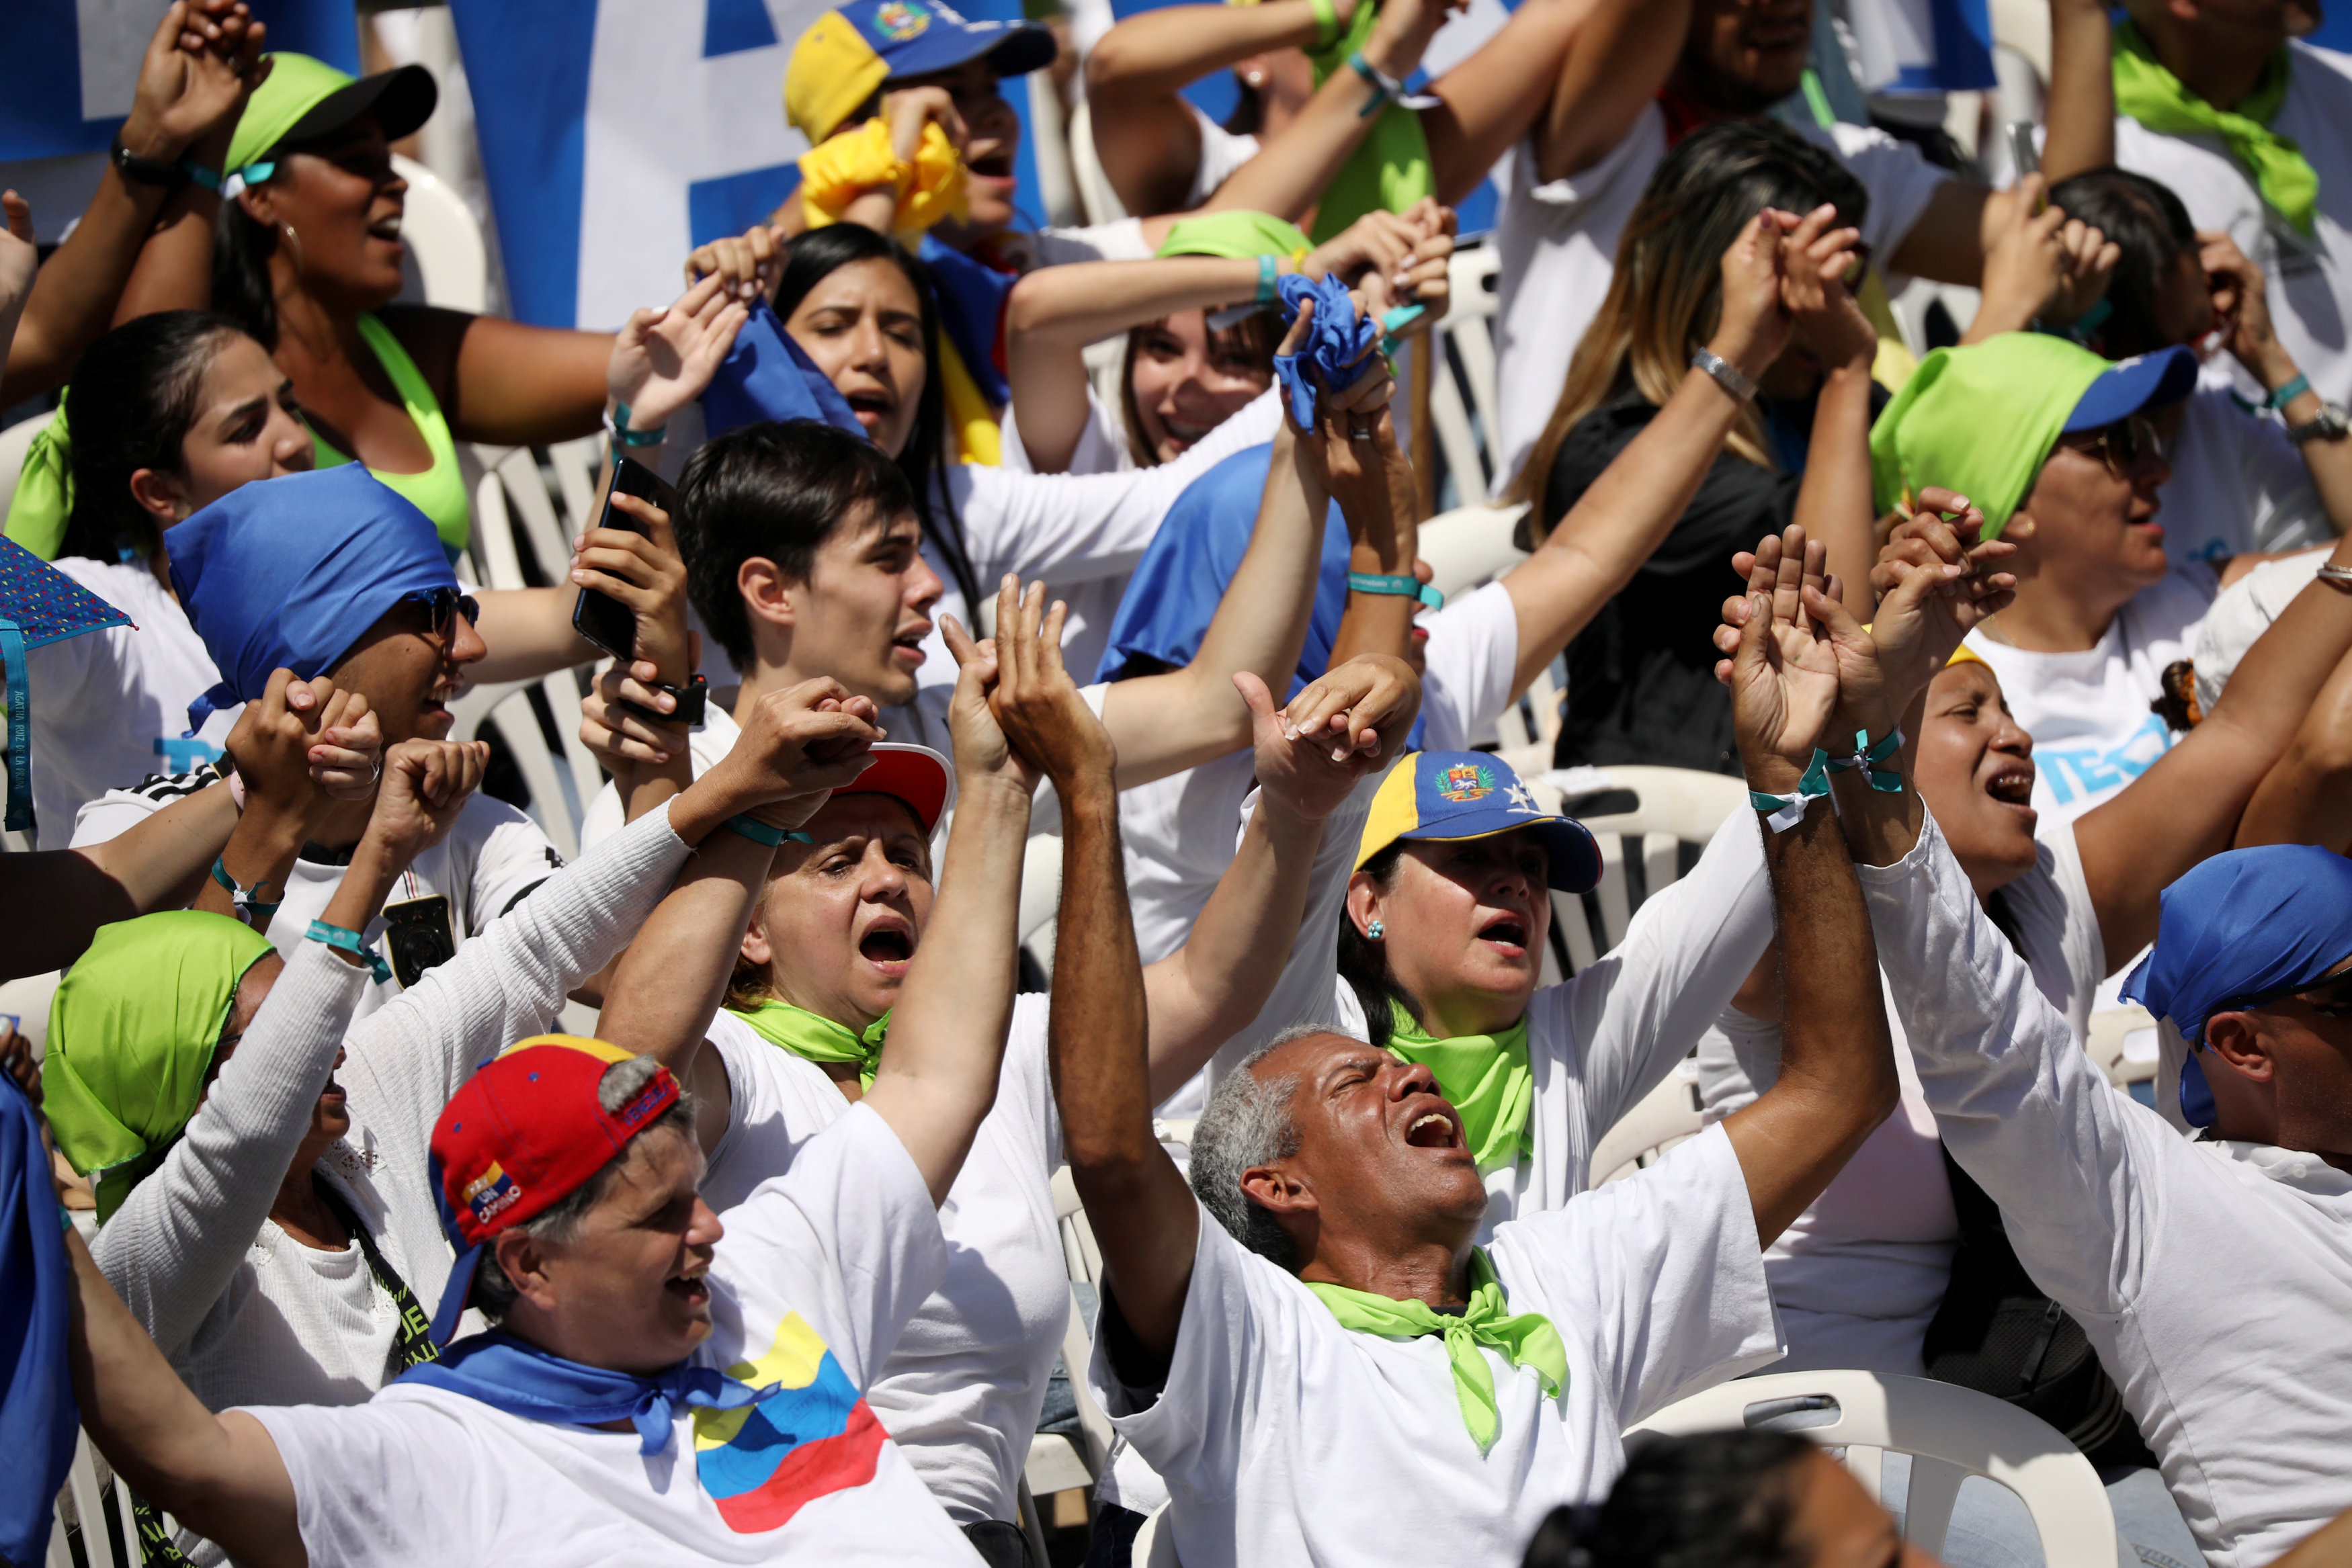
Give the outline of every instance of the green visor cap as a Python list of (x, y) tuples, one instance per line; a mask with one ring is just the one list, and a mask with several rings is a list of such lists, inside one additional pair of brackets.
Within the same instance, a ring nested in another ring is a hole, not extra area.
[(437, 101), (437, 85), (425, 67), (411, 65), (363, 78), (355, 78), (314, 57), (287, 51), (268, 54), (269, 73), (253, 92), (234, 132), (224, 172), (241, 172), (284, 144), (303, 142), (340, 129), (371, 111), (376, 113), (387, 140), (395, 140), (417, 130), (430, 117)]

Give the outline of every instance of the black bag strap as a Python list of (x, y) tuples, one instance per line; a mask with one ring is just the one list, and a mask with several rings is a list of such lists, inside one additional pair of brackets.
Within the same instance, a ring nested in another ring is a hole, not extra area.
[(384, 1258), (377, 1243), (349, 1203), (329, 1180), (313, 1176), (314, 1187), (352, 1234), (373, 1279), (394, 1303), (398, 1320), (394, 1339), (386, 1359), (384, 1380), (388, 1384), (410, 1367), (440, 1360), (440, 1349), (431, 1337), (431, 1321), (400, 1275)]

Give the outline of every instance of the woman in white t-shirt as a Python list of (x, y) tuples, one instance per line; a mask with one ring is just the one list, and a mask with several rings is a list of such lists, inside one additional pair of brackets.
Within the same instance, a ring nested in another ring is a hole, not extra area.
[[(659, 1057), (694, 1093), (708, 1166), (701, 1190), (721, 1213), (791, 1166), (807, 1143), (856, 1104), (887, 1051), (889, 1023), (941, 982), (939, 953), (987, 954), (985, 988), (958, 996), (962, 1008), (993, 1010), (1010, 1030), (995, 1101), (940, 1213), (950, 1256), (946, 1280), (909, 1324), (866, 1396), (893, 1438), (953, 1518), (983, 1544), (1014, 1531), (1017, 1485), (1061, 1339), (1069, 1298), (1049, 1178), (1061, 1161), (1059, 1124), (1047, 1071), (1045, 998), (1016, 996), (1013, 912), (941, 925), (940, 885), (960, 893), (998, 878), (1017, 890), (1029, 801), (1043, 768), (1006, 744), (985, 699), (997, 674), (960, 637), (963, 670), (950, 716), (957, 758), (898, 743), (875, 747), (873, 766), (834, 794), (753, 885), (712, 868), (660, 907), (633, 944), (611, 986), (600, 1028), (615, 1043)], [(1237, 850), (1226, 893), (1188, 947), (1149, 972), (1154, 1080), (1173, 1086), (1258, 1009), (1286, 951), (1322, 821), (1379, 752), (1331, 761), (1328, 743), (1286, 740), (1261, 686), (1255, 696), (1260, 765), (1275, 798)], [(1049, 735), (1100, 727), (1055, 654), (1058, 618), (1034, 594), (999, 612), (997, 701), (1041, 706)], [(1380, 703), (1364, 714), (1391, 754), (1412, 711), (1410, 679), (1392, 670)], [(983, 859), (961, 837), (974, 812), (1015, 819)], [(951, 808), (955, 820), (941, 877), (932, 876), (931, 834)]]

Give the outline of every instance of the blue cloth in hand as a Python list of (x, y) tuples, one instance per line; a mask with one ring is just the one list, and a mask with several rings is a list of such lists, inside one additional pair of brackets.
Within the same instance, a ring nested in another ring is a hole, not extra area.
[(0, 1563), (40, 1563), (49, 1542), (54, 1500), (67, 1476), (76, 1446), (79, 1418), (68, 1360), (70, 1261), (63, 1239), (49, 1165), (31, 1105), (13, 1080), (0, 1072), (0, 1452), (11, 1458), (0, 1485)]
[(785, 329), (768, 301), (755, 301), (728, 355), (701, 395), (708, 436), (714, 439), (751, 423), (805, 418), (829, 423), (862, 437), (866, 434), (844, 397)]
[(684, 1362), (649, 1377), (573, 1363), (503, 1332), (465, 1337), (446, 1348), (441, 1360), (411, 1367), (396, 1381), (429, 1385), (457, 1393), (520, 1417), (553, 1424), (590, 1426), (629, 1419), (640, 1437), (641, 1455), (655, 1456), (670, 1447), (676, 1411), (682, 1406), (735, 1409), (750, 1404), (773, 1387), (756, 1389), (715, 1369)]
[(189, 737), (212, 712), (261, 696), (274, 670), (285, 666), (305, 680), (329, 671), (398, 601), (457, 582), (430, 518), (357, 463), (243, 485), (164, 534), (172, 587), (224, 679), (189, 706)]
[(1345, 284), (1333, 275), (1314, 281), (1299, 274), (1281, 276), (1276, 285), (1285, 331), (1295, 323), (1303, 300), (1313, 298), (1315, 309), (1307, 340), (1297, 354), (1274, 356), (1274, 369), (1282, 385), (1294, 424), (1301, 430), (1314, 426), (1318, 391), (1307, 372), (1310, 366), (1325, 390), (1338, 391), (1352, 383), (1361, 372), (1360, 359), (1379, 337), (1378, 324), (1368, 315), (1358, 319)]

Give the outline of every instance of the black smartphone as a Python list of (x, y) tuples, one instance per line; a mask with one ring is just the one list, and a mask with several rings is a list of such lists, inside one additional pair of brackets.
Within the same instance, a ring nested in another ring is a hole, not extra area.
[[(586, 640), (626, 664), (634, 656), (635, 620), (633, 612), (619, 601), (596, 590), (583, 590), (575, 602), (572, 627)], [(624, 455), (616, 457), (614, 476), (596, 526), (644, 535), (646, 528), (638, 519), (612, 505), (614, 495), (626, 495), (643, 499), (676, 516), (678, 504), (676, 490), (651, 469)]]

